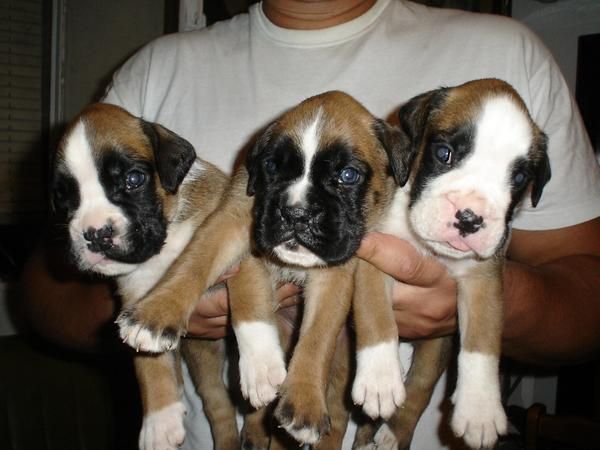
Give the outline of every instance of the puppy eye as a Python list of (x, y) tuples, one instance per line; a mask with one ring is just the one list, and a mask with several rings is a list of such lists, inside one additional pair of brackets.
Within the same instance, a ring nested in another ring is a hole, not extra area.
[(435, 155), (438, 160), (444, 164), (449, 165), (452, 163), (452, 151), (449, 147), (445, 146), (438, 146), (435, 151)]
[(517, 172), (517, 173), (513, 175), (513, 185), (515, 188), (519, 188), (523, 186), (526, 183), (527, 179), (527, 175), (523, 172)]
[(144, 184), (146, 177), (144, 173), (140, 171), (136, 170), (131, 170), (133, 171), (128, 172), (126, 176), (126, 189), (130, 190), (138, 188)]
[(68, 195), (67, 188), (62, 184), (58, 184), (54, 189), (52, 193), (52, 203), (57, 212), (63, 212), (66, 208), (66, 200)]
[(347, 185), (351, 185), (356, 184), (360, 181), (361, 177), (360, 173), (355, 169), (351, 167), (347, 167), (342, 170), (339, 174), (338, 179), (339, 183)]
[(264, 161), (264, 167), (267, 173), (272, 175), (276, 173), (277, 171), (277, 165), (275, 161), (271, 158), (268, 159)]

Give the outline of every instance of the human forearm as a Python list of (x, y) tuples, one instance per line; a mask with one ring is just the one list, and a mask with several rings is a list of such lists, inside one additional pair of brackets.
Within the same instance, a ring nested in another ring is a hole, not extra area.
[(107, 282), (87, 279), (71, 270), (64, 264), (65, 256), (59, 249), (47, 248), (39, 246), (27, 262), (20, 281), (21, 305), (26, 320), (33, 330), (42, 336), (58, 344), (78, 349), (91, 350), (99, 348), (103, 341), (101, 332), (110, 324), (114, 313), (115, 303)]
[(506, 263), (505, 278), (505, 316), (503, 338), (503, 353), (518, 360), (529, 363), (548, 365), (554, 365), (580, 361), (596, 355), (600, 352), (600, 257), (584, 255), (572, 255), (545, 263), (535, 267), (510, 261)]

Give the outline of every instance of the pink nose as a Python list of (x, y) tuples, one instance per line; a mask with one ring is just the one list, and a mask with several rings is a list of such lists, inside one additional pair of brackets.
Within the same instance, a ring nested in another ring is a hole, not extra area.
[(454, 207), (457, 213), (458, 212), (469, 210), (475, 215), (481, 217), (485, 220), (489, 218), (488, 205), (484, 198), (474, 192), (472, 192), (465, 194), (461, 194), (457, 192), (451, 192), (445, 195), (448, 200)]
[(455, 192), (451, 192), (446, 195), (448, 201), (454, 206), (454, 217), (456, 221), (452, 223), (453, 227), (458, 229), (460, 236), (464, 237), (473, 234), (486, 227), (486, 219), (488, 218), (486, 212), (486, 202), (482, 197), (474, 193), (460, 194)]

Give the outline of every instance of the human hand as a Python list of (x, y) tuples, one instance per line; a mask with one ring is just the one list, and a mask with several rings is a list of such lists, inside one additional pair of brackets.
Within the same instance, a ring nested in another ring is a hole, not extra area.
[[(224, 287), (216, 287), (204, 293), (191, 315), (188, 324), (188, 335), (190, 336), (214, 339), (224, 338), (228, 333), (229, 313), (229, 306), (227, 289)], [(282, 314), (288, 315), (296, 313), (294, 306), (299, 302), (299, 294), (300, 288), (292, 284), (288, 283), (280, 286), (275, 293), (275, 300), (278, 305), (278, 310), (282, 310)], [(222, 283), (238, 273), (239, 267), (235, 266), (229, 270), (219, 278), (218, 283)]]
[(231, 268), (220, 277), (217, 281), (217, 285), (205, 292), (197, 303), (189, 319), (187, 331), (188, 336), (215, 339), (219, 339), (225, 337), (228, 332), (227, 326), (229, 321), (229, 313), (228, 292), (223, 282), (224, 282), (239, 272), (239, 266), (237, 265)]
[(408, 242), (387, 234), (374, 232), (367, 235), (363, 240), (357, 252), (358, 256), (394, 278), (393, 295), (393, 308), (399, 335), (405, 338), (413, 338), (436, 337), (449, 334), (457, 330), (456, 283), (448, 273), (445, 267), (433, 258), (424, 256)]

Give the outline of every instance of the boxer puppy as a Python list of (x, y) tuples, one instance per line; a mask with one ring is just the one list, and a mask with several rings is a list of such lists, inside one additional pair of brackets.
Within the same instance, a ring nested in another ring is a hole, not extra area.
[[(399, 109), (400, 125), (411, 145), (393, 156), (392, 169), (400, 186), (396, 193), (391, 208), (379, 230), (409, 241), (424, 254), (433, 256), (443, 263), (457, 282), (460, 343), (457, 386), (453, 395), (454, 409), (451, 424), (453, 431), (472, 448), (493, 447), (498, 435), (506, 433), (507, 423), (501, 400), (498, 371), (503, 317), (503, 266), (514, 210), (529, 189), (533, 207), (538, 204), (544, 187), (551, 175), (545, 135), (532, 120), (522, 99), (510, 85), (500, 80), (486, 79), (469, 82), (457, 87), (434, 90), (414, 98)], [(355, 402), (363, 404), (366, 412), (373, 417), (380, 415), (377, 395), (370, 395), (370, 387), (392, 358), (397, 358), (397, 330), (389, 307), (392, 279), (380, 273), (376, 284), (377, 270), (362, 261), (357, 271), (357, 287), (354, 300), (355, 319), (358, 344), (357, 373), (352, 394)], [(417, 421), (429, 401), (434, 386), (447, 364), (452, 337), (421, 341), (415, 344), (413, 363), (407, 376), (406, 401), (388, 422), (399, 448), (408, 448)], [(364, 278), (373, 283), (367, 289)]]
[[(94, 104), (85, 109), (71, 124), (63, 137), (53, 158), (52, 204), (55, 210), (61, 213), (67, 224), (72, 253), (80, 269), (114, 278), (125, 309), (130, 307), (150, 291), (184, 249), (198, 228), (216, 207), (229, 179), (215, 167), (196, 157), (195, 150), (188, 142), (161, 126), (137, 118), (118, 107), (106, 104)], [(175, 449), (184, 439), (183, 417), (185, 409), (180, 397), (180, 366), (177, 351), (160, 354), (136, 353), (134, 362), (141, 393), (144, 417), (139, 440), (140, 450)], [(215, 438), (215, 449), (239, 449), (234, 408), (221, 378), (223, 358), (220, 341), (187, 339), (182, 342), (181, 352), (188, 362), (191, 375), (202, 398)], [(193, 296), (203, 291), (194, 291)]]
[[(353, 256), (364, 234), (380, 222), (396, 188), (388, 158), (401, 143), (401, 133), (375, 118), (361, 104), (342, 92), (328, 92), (308, 99), (284, 114), (267, 128), (247, 157), (246, 166), (237, 171), (216, 214), (208, 218), (202, 232), (213, 237), (209, 242), (193, 239), (184, 255), (176, 261), (158, 285), (143, 299), (123, 311), (118, 321), (123, 339), (133, 347), (151, 351), (169, 350), (177, 345), (197, 298), (189, 293), (201, 292), (231, 265), (241, 260), (240, 273), (228, 281), (233, 326), (239, 346), (241, 391), (255, 408), (268, 404), (279, 394), (275, 415), (286, 430), (301, 443), (317, 444), (322, 448), (335, 448), (334, 444), (319, 439), (324, 435), (331, 436), (326, 391), (336, 339), (347, 317), (353, 292), (354, 269), (357, 261)], [(304, 309), (300, 333), (287, 372), (275, 321), (272, 299), (274, 285), (282, 280), (304, 284)], [(399, 362), (390, 362), (395, 375), (385, 389), (397, 407), (403, 399)]]

